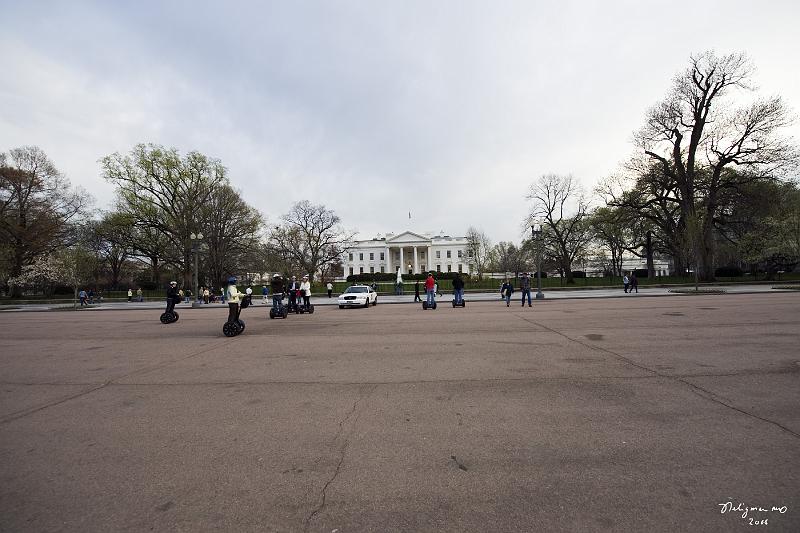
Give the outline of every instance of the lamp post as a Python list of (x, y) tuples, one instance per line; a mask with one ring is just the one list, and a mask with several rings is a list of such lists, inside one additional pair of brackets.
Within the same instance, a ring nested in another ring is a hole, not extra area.
[(532, 235), (532, 240), (536, 243), (537, 253), (537, 292), (534, 299), (541, 300), (545, 298), (541, 290), (541, 261), (542, 245), (541, 247), (542, 239), (542, 226), (540, 222), (535, 222), (531, 225)]
[(194, 254), (194, 285), (192, 307), (201, 307), (198, 298), (199, 281), (198, 266), (199, 249), (200, 243), (204, 237), (202, 233), (190, 233), (190, 239), (192, 243), (192, 250)]

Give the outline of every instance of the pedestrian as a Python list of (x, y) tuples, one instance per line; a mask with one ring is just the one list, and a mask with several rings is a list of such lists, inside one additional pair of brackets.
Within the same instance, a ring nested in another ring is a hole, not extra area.
[(311, 287), (308, 275), (304, 275), (302, 279), (302, 283), (300, 285), (301, 294), (303, 298), (303, 303), (306, 310), (308, 310), (310, 305)]
[(327, 292), (328, 298), (330, 298), (332, 297), (333, 287), (332, 283), (328, 281), (327, 286)]
[(505, 299), (508, 308), (510, 306), (510, 300), (513, 293), (513, 286), (508, 279), (501, 285), (501, 298)]
[(143, 302), (143, 292), (141, 288), (142, 287), (138, 287), (136, 292), (138, 301), (141, 302)]
[(415, 288), (415, 295), (414, 302), (420, 302), (422, 301), (420, 297), (420, 283), (418, 278), (415, 283), (414, 290)]
[(268, 285), (264, 284), (262, 286), (262, 304), (266, 305), (269, 293)]
[(203, 299), (205, 304), (209, 304), (210, 300), (210, 292), (208, 287), (205, 287), (203, 291)]
[(520, 280), (520, 288), (522, 295), (522, 305), (524, 308), (526, 296), (528, 301), (528, 306), (532, 308), (531, 301), (530, 279), (527, 272), (524, 272)]
[(279, 313), (279, 308), (280, 308), (285, 288), (283, 278), (277, 273), (273, 275), (270, 286), (272, 293), (273, 305), (273, 309), (276, 315)]
[(94, 302), (94, 298), (95, 294), (94, 289), (90, 288), (88, 294), (88, 298), (89, 304), (93, 304)]
[(463, 299), (464, 286), (464, 282), (458, 272), (452, 282), (454, 293), (454, 299), (456, 305), (460, 305)]
[(225, 288), (221, 288), (220, 290), (221, 296), (221, 303), (224, 304), (225, 304), (226, 298), (226, 290)]
[(425, 283), (426, 297), (427, 304), (430, 309), (435, 302), (435, 291), (436, 283), (432, 273), (429, 273)]
[(630, 284), (630, 292), (633, 293), (634, 289), (637, 294), (638, 294), (638, 279), (635, 272), (633, 272), (629, 280)]
[(251, 286), (247, 286), (245, 293), (245, 297), (247, 300), (247, 306), (253, 305), (252, 304), (252, 295), (253, 291)]
[(625, 272), (623, 278), (624, 293), (628, 294), (628, 291), (630, 283), (630, 279), (628, 275), (628, 272)]
[(130, 287), (127, 292), (127, 296), (129, 304), (132, 301), (133, 293), (132, 289)]
[(79, 293), (80, 304), (82, 308), (85, 304), (86, 306), (87, 295), (86, 291), (82, 288)]
[[(178, 290), (179, 301), (184, 301), (185, 295), (183, 290), (181, 289)], [(188, 301), (187, 299), (186, 301)]]

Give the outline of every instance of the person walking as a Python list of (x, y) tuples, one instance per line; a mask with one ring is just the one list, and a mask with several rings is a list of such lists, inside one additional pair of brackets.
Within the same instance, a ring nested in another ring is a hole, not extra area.
[(420, 302), (422, 301), (420, 295), (420, 281), (417, 279), (414, 286), (415, 291), (415, 295), (414, 302)]
[(532, 308), (531, 301), (530, 278), (528, 277), (528, 273), (524, 272), (520, 280), (520, 288), (522, 295), (521, 301), (524, 308), (526, 296), (528, 301), (528, 306)]
[(88, 294), (88, 300), (89, 304), (93, 304), (94, 302), (94, 296), (95, 294), (94, 289), (90, 288)]
[(457, 273), (454, 278), (452, 282), (454, 293), (454, 299), (456, 305), (460, 305), (463, 299), (464, 286), (464, 282), (459, 274)]
[(127, 296), (129, 304), (131, 301), (132, 303), (133, 292), (131, 288), (129, 288), (127, 292)]
[(80, 303), (81, 307), (87, 305), (86, 301), (87, 297), (87, 292), (83, 289), (81, 289), (78, 296), (79, 296)]
[(306, 310), (308, 310), (310, 303), (311, 290), (311, 286), (308, 275), (304, 275), (301, 282), (300, 287), (301, 294), (303, 298), (303, 304)]
[(630, 279), (628, 275), (628, 272), (625, 272), (623, 278), (624, 293), (628, 294), (628, 291), (630, 283)]
[(435, 291), (436, 283), (432, 273), (429, 273), (425, 283), (426, 297), (427, 305), (431, 309), (435, 302)]
[(252, 295), (253, 291), (251, 286), (248, 286), (245, 291), (245, 297), (247, 300), (247, 306), (253, 305), (252, 304)]
[(635, 272), (633, 272), (629, 280), (630, 284), (630, 288), (629, 292), (632, 293), (635, 291), (638, 295), (638, 279)]
[(265, 283), (262, 287), (262, 304), (266, 305), (269, 293), (269, 289)]
[(513, 286), (509, 280), (507, 280), (502, 284), (501, 291), (501, 296), (505, 301), (508, 307), (510, 307), (510, 303), (511, 297), (513, 293)]
[(327, 292), (328, 298), (330, 298), (332, 297), (333, 287), (332, 283), (328, 281), (327, 286)]
[(203, 291), (203, 299), (205, 304), (209, 304), (210, 302), (210, 291), (208, 287), (205, 287)]
[(137, 299), (140, 303), (143, 302), (143, 292), (141, 288), (140, 286), (136, 291)]

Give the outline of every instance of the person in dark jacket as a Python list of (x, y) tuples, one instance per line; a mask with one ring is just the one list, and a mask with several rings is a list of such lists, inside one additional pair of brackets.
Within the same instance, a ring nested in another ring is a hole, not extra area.
[(508, 308), (510, 305), (510, 300), (513, 293), (513, 286), (508, 279), (503, 284), (501, 288), (501, 296), (506, 302)]
[(414, 302), (420, 302), (422, 301), (420, 295), (420, 284), (419, 280), (416, 280), (414, 287), (415, 291), (415, 295)]
[(166, 313), (174, 313), (174, 307), (177, 302), (179, 298), (179, 295), (176, 281), (171, 281), (168, 287), (167, 292), (167, 302)]
[(522, 294), (522, 298), (521, 302), (523, 307), (525, 306), (525, 300), (527, 295), (528, 306), (531, 307), (531, 300), (530, 279), (528, 276), (527, 272), (524, 272), (520, 279), (520, 289)]
[(464, 282), (460, 275), (461, 274), (456, 274), (452, 282), (454, 293), (455, 304), (460, 305), (463, 299), (464, 286)]
[(630, 287), (629, 292), (632, 293), (634, 292), (638, 293), (638, 279), (635, 272), (633, 272), (630, 277), (629, 282), (630, 280)]
[(282, 277), (278, 274), (274, 274), (270, 284), (270, 288), (272, 293), (273, 305), (273, 310), (278, 314), (283, 297), (285, 289), (284, 281)]

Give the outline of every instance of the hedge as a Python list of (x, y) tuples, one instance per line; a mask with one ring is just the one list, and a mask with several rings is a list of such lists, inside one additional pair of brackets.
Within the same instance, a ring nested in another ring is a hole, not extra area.
[(720, 267), (715, 270), (715, 277), (742, 277), (744, 274), (743, 270), (737, 266), (723, 266), (725, 267)]

